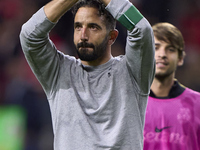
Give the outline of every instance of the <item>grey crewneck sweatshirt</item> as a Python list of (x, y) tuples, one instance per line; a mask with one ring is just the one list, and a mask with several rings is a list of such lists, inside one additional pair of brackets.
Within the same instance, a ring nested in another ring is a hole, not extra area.
[(154, 74), (154, 50), (153, 33), (150, 25), (148, 22), (128, 0), (112, 0), (106, 8), (111, 14), (129, 30), (126, 45), (126, 54), (122, 56), (113, 57), (106, 63), (95, 67), (82, 65), (80, 60), (60, 52), (56, 48), (49, 38), (48, 34), (55, 25), (46, 18), (43, 7), (31, 17), (23, 26), (20, 35), (21, 44), (26, 58), (32, 70), (42, 86), (47, 96), (49, 102), (52, 118), (54, 137), (54, 150), (143, 150), (143, 138), (144, 118), (148, 95)]

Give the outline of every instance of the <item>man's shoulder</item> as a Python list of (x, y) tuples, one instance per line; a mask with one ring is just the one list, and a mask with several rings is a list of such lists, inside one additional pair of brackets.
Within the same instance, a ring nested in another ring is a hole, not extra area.
[(194, 90), (186, 87), (186, 90), (187, 94), (192, 95), (199, 97), (200, 97), (200, 92)]

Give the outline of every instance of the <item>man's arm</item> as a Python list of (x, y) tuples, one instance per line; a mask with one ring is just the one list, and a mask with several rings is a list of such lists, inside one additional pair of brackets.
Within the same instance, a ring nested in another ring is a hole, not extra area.
[(49, 38), (49, 33), (54, 26), (55, 26), (55, 22), (57, 22), (62, 15), (74, 5), (77, 1), (77, 0), (53, 0), (47, 4), (39, 10), (24, 24), (23, 25), (20, 34), (20, 40), (22, 48), (28, 63), (32, 70), (44, 89), (44, 90), (48, 97), (49, 98), (51, 97), (51, 93), (52, 89), (56, 87), (56, 84), (58, 79), (59, 73), (59, 67), (63, 54), (57, 51), (57, 49)]
[(101, 0), (106, 6), (110, 3), (111, 0)]
[(149, 91), (151, 83), (152, 83), (154, 75), (154, 41), (153, 32), (150, 24), (149, 23), (139, 11), (132, 4), (129, 0), (110, 0), (110, 1), (106, 8), (113, 16), (113, 17), (121, 23), (128, 31), (127, 35), (128, 35), (127, 39), (126, 48), (126, 62), (134, 81), (137, 83), (138, 87), (138, 92), (143, 95), (143, 94), (147, 95)]
[[(47, 17), (50, 21), (55, 23), (56, 22), (73, 6), (77, 1), (78, 3), (78, 0), (52, 0), (52, 1), (45, 5), (44, 10)], [(111, 0), (101, 0), (106, 6), (110, 3)]]
[(45, 5), (44, 10), (47, 17), (50, 21), (55, 22), (57, 22), (69, 9), (79, 0), (52, 0), (52, 1)]

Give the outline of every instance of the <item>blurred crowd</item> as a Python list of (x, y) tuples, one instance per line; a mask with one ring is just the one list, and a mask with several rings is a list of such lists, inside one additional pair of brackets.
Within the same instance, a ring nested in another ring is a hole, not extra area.
[[(19, 106), (25, 113), (24, 125), (23, 139), (22, 141), (24, 150), (53, 150), (53, 135), (50, 111), (46, 97), (40, 85), (32, 73), (25, 59), (20, 46), (19, 35), (22, 24), (28, 20), (38, 9), (50, 0), (0, 0), (0, 120), (1, 118), (1, 110), (6, 107), (13, 106)], [(184, 36), (185, 42), (186, 59), (184, 65), (177, 70), (176, 77), (182, 84), (192, 89), (200, 92), (200, 32), (200, 0), (131, 0), (135, 5), (149, 21), (151, 25), (152, 25), (158, 22), (170, 22), (179, 28)], [(73, 17), (71, 12), (67, 12), (61, 19), (49, 35), (51, 39), (59, 50), (69, 55), (74, 55), (76, 58), (75, 48), (73, 44)], [(124, 54), (124, 50), (126, 38), (126, 31), (120, 24), (116, 24), (119, 31), (119, 36), (112, 48), (113, 56)], [(0, 144), (0, 149), (4, 150), (1, 146)]]

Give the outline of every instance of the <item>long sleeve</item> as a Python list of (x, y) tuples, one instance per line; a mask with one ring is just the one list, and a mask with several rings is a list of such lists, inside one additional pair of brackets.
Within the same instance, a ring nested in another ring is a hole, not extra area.
[(128, 31), (127, 35), (128, 35), (127, 39), (126, 48), (126, 54), (127, 64), (130, 70), (130, 71), (139, 87), (138, 88), (138, 92), (141, 94), (145, 94), (145, 95), (149, 93), (150, 87), (153, 80), (155, 67), (154, 69), (154, 43), (153, 32), (151, 27), (149, 23), (142, 15), (128, 0), (120, 1), (112, 0), (107, 7), (107, 10), (111, 12), (111, 13)]
[(55, 24), (49, 21), (46, 17), (43, 8), (42, 8), (32, 16), (22, 27), (22, 29), (20, 35), (20, 39), (23, 51), (28, 62), (31, 67), (32, 70), (43, 87), (47, 95), (49, 95), (49, 93), (54, 86), (55, 85), (59, 69), (59, 59), (57, 51), (54, 45), (49, 38), (49, 33), (54, 26)]

